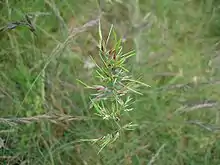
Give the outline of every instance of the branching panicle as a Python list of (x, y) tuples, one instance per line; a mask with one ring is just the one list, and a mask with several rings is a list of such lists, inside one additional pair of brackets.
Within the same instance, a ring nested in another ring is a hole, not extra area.
[[(101, 29), (101, 26), (99, 26), (100, 43), (99, 48), (100, 48), (99, 53), (101, 61), (101, 65), (96, 63), (97, 69), (95, 73), (98, 79), (99, 85), (95, 85), (91, 86), (86, 85), (86, 87), (94, 89), (95, 93), (91, 94), (92, 98), (91, 99), (90, 108), (93, 108), (95, 110), (95, 114), (99, 116), (103, 120), (107, 120), (110, 125), (115, 125), (113, 132), (103, 137), (101, 141), (101, 150), (109, 144), (115, 141), (123, 130), (132, 130), (135, 125), (131, 123), (127, 124), (122, 124), (121, 120), (123, 120), (123, 114), (127, 113), (133, 110), (131, 106), (133, 102), (132, 96), (128, 93), (135, 93), (142, 94), (134, 89), (140, 85), (144, 85), (149, 87), (148, 85), (132, 79), (130, 78), (132, 77), (127, 69), (125, 64), (127, 59), (135, 55), (135, 52), (133, 51), (123, 54), (122, 50), (121, 39), (118, 40), (115, 32), (111, 26), (109, 35), (106, 42), (104, 42)], [(108, 49), (108, 42), (110, 37), (112, 31), (114, 35), (114, 39), (115, 43), (113, 48)]]

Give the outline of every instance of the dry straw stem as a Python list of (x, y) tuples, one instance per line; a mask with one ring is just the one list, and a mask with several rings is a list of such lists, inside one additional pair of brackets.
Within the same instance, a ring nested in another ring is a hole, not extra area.
[(190, 106), (185, 105), (187, 106), (183, 106), (176, 110), (175, 113), (179, 113), (181, 114), (185, 112), (188, 112), (200, 109), (206, 108), (210, 108), (217, 107), (219, 104), (216, 102), (209, 102), (205, 103), (197, 104)]
[(200, 121), (196, 121), (190, 120), (191, 121), (186, 121), (186, 124), (192, 124), (199, 127), (211, 132), (219, 132), (220, 131), (220, 127), (215, 125), (205, 123)]
[(5, 159), (9, 160), (10, 158), (10, 160), (15, 159), (18, 157), (16, 156), (0, 156), (0, 160), (5, 160)]
[[(19, 155), (13, 156), (6, 156), (2, 155), (4, 156), (0, 156), (0, 162), (5, 161), (7, 161), (7, 164), (5, 163), (6, 164), (2, 163), (5, 165), (8, 165), (15, 164), (15, 162), (19, 162), (20, 160)], [(20, 165), (28, 164), (26, 163), (28, 162), (24, 161), (19, 163), (22, 163)]]
[(149, 165), (155, 164), (154, 163), (156, 160), (158, 156), (159, 158), (159, 155), (162, 150), (166, 145), (167, 144), (163, 144), (158, 150), (156, 153), (151, 159), (148, 164)]
[(87, 120), (91, 119), (92, 118), (78, 116), (74, 116), (62, 114), (43, 114), (45, 115), (40, 115), (29, 117), (13, 118), (0, 118), (0, 123), (11, 125), (24, 124), (29, 124), (35, 122), (39, 122), (44, 120), (48, 121), (52, 123), (58, 124), (62, 122), (78, 121)]
[(178, 84), (170, 85), (165, 87), (159, 88), (163, 90), (165, 90), (163, 89), (168, 90), (176, 89), (180, 88), (178, 89), (183, 88), (193, 88), (198, 87), (202, 85), (218, 85), (220, 84), (220, 80), (210, 80), (212, 81), (200, 82), (196, 83), (196, 84), (193, 82), (191, 82), (183, 84)]

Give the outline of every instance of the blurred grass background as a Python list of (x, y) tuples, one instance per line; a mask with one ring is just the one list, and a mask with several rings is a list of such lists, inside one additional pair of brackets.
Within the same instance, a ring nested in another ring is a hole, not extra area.
[[(143, 96), (135, 96), (134, 112), (132, 111), (129, 119), (138, 124), (138, 129), (128, 132), (122, 136), (98, 155), (99, 147), (85, 140), (99, 137), (107, 134), (110, 130), (109, 126), (91, 118), (93, 112), (88, 110), (90, 92), (77, 83), (76, 79), (80, 79), (89, 84), (94, 84), (92, 63), (87, 59), (90, 55), (98, 60), (98, 51), (96, 45), (98, 41), (98, 26), (90, 27), (84, 32), (78, 34), (69, 40), (69, 45), (62, 49), (62, 45), (70, 34), (71, 29), (80, 27), (85, 23), (98, 17), (100, 8), (96, 0), (65, 0), (61, 1), (55, 0), (47, 0), (17, 1), (1, 0), (0, 4), (1, 26), (14, 21), (21, 20), (26, 13), (33, 13), (40, 12), (49, 14), (37, 16), (34, 20), (37, 36), (24, 27), (19, 27), (13, 30), (0, 33), (0, 113), (2, 118), (28, 117), (45, 114), (49, 112), (56, 112), (67, 115), (88, 117), (89, 120), (65, 122), (61, 125), (53, 124), (47, 121), (36, 123), (13, 126), (0, 122), (0, 164), (63, 165), (114, 165), (118, 164), (133, 165), (151, 164), (164, 165), (211, 165), (220, 165), (219, 125), (220, 127), (218, 103), (220, 98), (219, 81), (219, 58), (220, 16), (219, 1), (215, 0), (136, 0), (106, 1), (101, 7), (104, 13), (102, 20), (103, 33), (107, 36), (111, 24), (113, 24), (120, 37), (126, 37), (123, 47), (125, 52), (136, 49), (136, 56), (127, 63), (134, 77), (142, 76), (142, 81), (153, 87), (141, 89)], [(147, 20), (143, 18), (148, 14)]]

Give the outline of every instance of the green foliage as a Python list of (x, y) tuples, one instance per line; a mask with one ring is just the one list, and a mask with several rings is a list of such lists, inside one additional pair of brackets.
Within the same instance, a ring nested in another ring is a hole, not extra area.
[[(99, 50), (99, 56), (101, 60), (101, 64), (96, 64), (97, 69), (95, 69), (97, 81), (98, 85), (89, 86), (84, 83), (79, 81), (87, 87), (96, 91), (96, 93), (93, 93), (91, 98), (90, 109), (92, 108), (95, 110), (95, 114), (105, 120), (109, 121), (108, 125), (112, 125), (114, 129), (111, 133), (96, 140), (95, 142), (102, 141), (101, 148), (99, 152), (106, 146), (110, 143), (112, 143), (119, 137), (121, 132), (125, 130), (132, 130), (136, 125), (131, 122), (124, 125), (121, 125), (126, 113), (134, 109), (130, 106), (134, 103), (130, 93), (142, 94), (135, 89), (139, 84), (149, 87), (149, 86), (136, 80), (133, 80), (131, 75), (129, 75), (129, 71), (126, 69), (125, 62), (131, 57), (135, 55), (134, 51), (127, 53), (123, 53), (121, 42), (122, 41), (117, 39), (117, 35), (112, 26), (106, 41), (104, 39), (102, 33), (101, 24), (99, 24), (99, 35), (100, 39)], [(113, 39), (115, 43), (113, 47), (109, 49), (108, 43), (112, 33), (114, 37)]]
[[(20, 26), (12, 30), (6, 30), (0, 32), (0, 124), (0, 164), (35, 164), (39, 165), (98, 164), (110, 165), (119, 164), (149, 164), (166, 165), (175, 164), (216, 165), (220, 164), (219, 123), (220, 116), (218, 111), (219, 99), (219, 59), (218, 55), (219, 39), (219, 2), (215, 0), (186, 0), (178, 1), (172, 0), (160, 1), (132, 0), (124, 1), (112, 0), (102, 4), (102, 14), (99, 28), (95, 26), (98, 20), (93, 20), (101, 13), (95, 1), (82, 0), (82, 1), (71, 0), (58, 1), (54, 0), (14, 1), (5, 0), (0, 3), (1, 27), (5, 27), (9, 23), (23, 20), (25, 15), (32, 15), (36, 36), (28, 30), (28, 26)], [(95, 64), (87, 68), (85, 60), (89, 55)], [(70, 24), (77, 34), (69, 32)], [(82, 87), (78, 80), (89, 89)], [(150, 89), (145, 83), (150, 84)]]

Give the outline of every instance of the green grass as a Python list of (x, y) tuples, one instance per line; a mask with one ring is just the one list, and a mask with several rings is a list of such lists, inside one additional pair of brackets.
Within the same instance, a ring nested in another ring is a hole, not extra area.
[[(49, 15), (40, 16), (35, 20), (37, 37), (25, 27), (19, 27), (11, 31), (0, 32), (0, 125), (0, 164), (62, 165), (85, 164), (98, 165), (116, 165), (120, 164), (135, 165), (150, 164), (165, 165), (182, 165), (186, 164), (195, 165), (216, 165), (220, 164), (219, 121), (218, 103), (220, 98), (218, 57), (220, 26), (219, 2), (212, 0), (184, 0), (180, 1), (174, 0), (156, 0), (152, 1), (140, 0), (139, 5), (135, 1), (106, 3), (104, 8), (106, 12), (102, 19), (103, 37), (107, 37), (111, 23), (115, 28), (119, 35), (127, 34), (127, 39), (123, 46), (125, 52), (136, 49), (137, 56), (128, 61), (127, 67), (132, 73), (134, 78), (141, 77), (141, 81), (152, 86), (151, 88), (141, 87), (142, 97), (133, 93), (132, 97), (136, 99), (133, 105), (134, 110), (124, 117), (124, 121), (131, 121), (138, 125), (137, 129), (130, 131), (126, 131), (113, 143), (105, 148), (98, 154), (101, 146), (91, 143), (91, 140), (104, 136), (112, 131), (112, 125), (94, 116), (95, 111), (89, 110), (89, 98), (91, 91), (84, 88), (77, 80), (78, 78), (87, 84), (94, 84), (97, 80), (93, 77), (94, 69), (84, 68), (84, 61), (90, 55), (99, 62), (98, 50), (95, 44), (99, 42), (98, 25), (90, 27), (85, 31), (68, 39), (68, 30), (70, 22), (74, 20), (73, 27), (81, 27), (84, 23), (97, 18), (99, 12), (97, 2), (93, 0), (85, 0), (81, 1), (71, 0), (58, 1), (54, 0), (16, 1), (16, 2), (5, 0), (0, 3), (1, 27), (10, 22), (23, 19), (24, 13), (41, 12), (49, 13)], [(41, 116), (52, 112), (59, 114), (66, 118), (57, 123), (58, 118), (48, 118), (43, 120)], [(137, 24), (142, 24), (143, 18), (147, 13), (151, 13), (147, 19), (148, 25), (141, 30), (135, 28)], [(76, 117), (68, 123), (67, 117)], [(31, 120), (36, 122), (28, 122), (27, 118)], [(212, 107), (206, 107), (207, 103)], [(33, 120), (33, 116), (39, 116)], [(5, 144), (1, 146), (1, 140)]]

